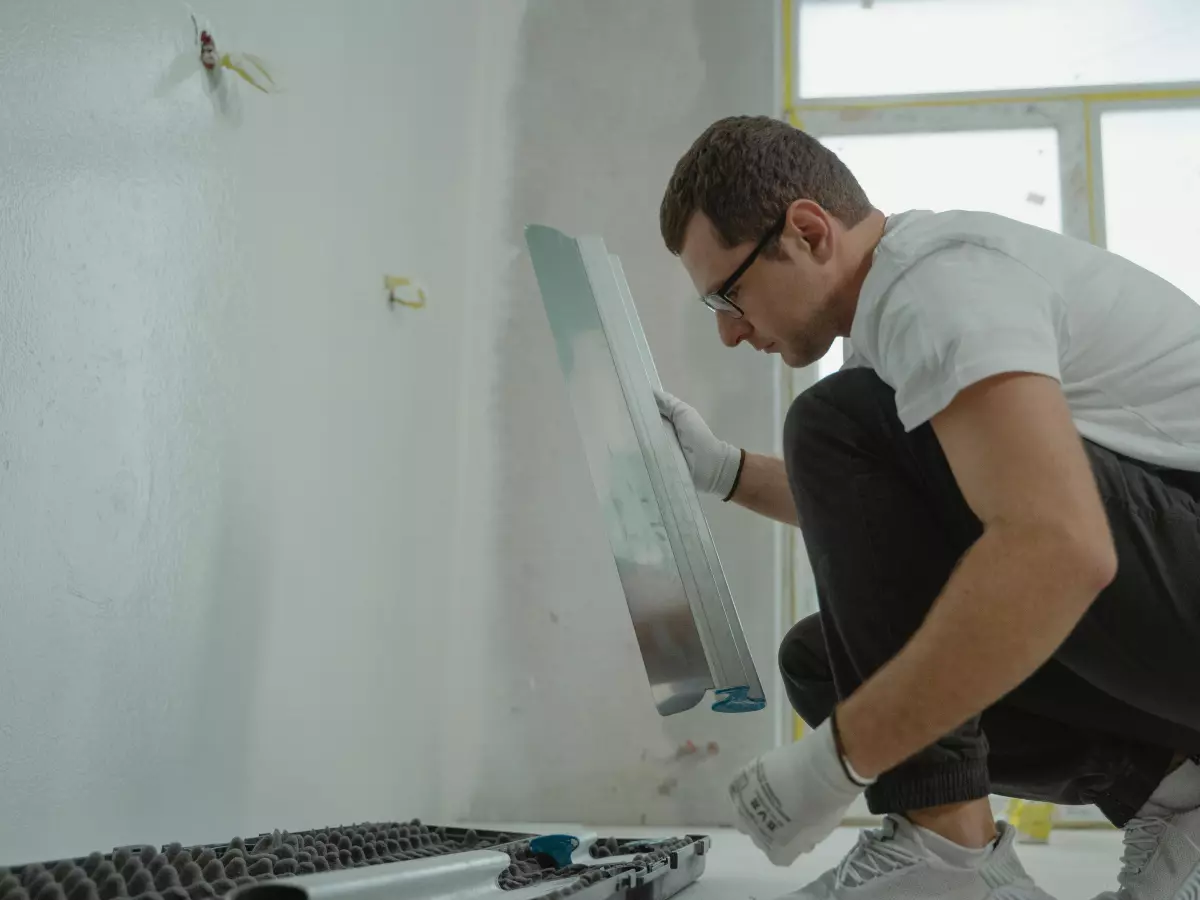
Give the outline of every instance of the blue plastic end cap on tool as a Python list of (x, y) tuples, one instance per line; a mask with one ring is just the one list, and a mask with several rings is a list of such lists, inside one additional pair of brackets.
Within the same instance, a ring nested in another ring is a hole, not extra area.
[(738, 687), (719, 690), (714, 692), (717, 696), (726, 695), (714, 702), (712, 707), (713, 711), (725, 713), (738, 713), (758, 711), (765, 708), (765, 698), (754, 699), (749, 697), (747, 685)]
[(558, 868), (566, 868), (572, 864), (572, 855), (579, 845), (579, 840), (573, 836), (562, 834), (552, 834), (535, 837), (530, 842), (530, 850), (536, 854), (544, 854), (550, 857)]

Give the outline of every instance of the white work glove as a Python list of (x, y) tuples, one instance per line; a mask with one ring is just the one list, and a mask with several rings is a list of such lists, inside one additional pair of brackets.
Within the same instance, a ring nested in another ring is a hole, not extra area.
[(697, 490), (727, 499), (735, 487), (742, 462), (742, 450), (717, 438), (697, 411), (689, 405), (661, 389), (654, 389), (661, 415), (670, 422), (678, 439)]
[(798, 742), (774, 749), (745, 766), (735, 777), (729, 788), (734, 808), (736, 828), (750, 837), (776, 866), (789, 866), (799, 855), (809, 852), (837, 828), (849, 807), (865, 788), (851, 781), (839, 760), (830, 719)]

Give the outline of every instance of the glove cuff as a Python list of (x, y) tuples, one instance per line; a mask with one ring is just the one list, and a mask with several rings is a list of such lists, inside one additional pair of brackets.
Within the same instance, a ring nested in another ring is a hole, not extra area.
[(856, 786), (864, 789), (874, 784), (876, 779), (867, 779), (855, 772), (846, 755), (837, 722), (836, 709), (829, 717), (830, 727), (833, 739), (836, 756), (846, 777)]
[(740, 482), (740, 478), (745, 465), (746, 457), (746, 451), (742, 448), (740, 451), (739, 461), (731, 487), (723, 498), (723, 502), (727, 502), (731, 500), (737, 489)]
[(840, 742), (835, 735), (832, 715), (810, 734), (805, 736), (793, 746), (800, 752), (806, 756), (828, 788), (838, 794), (850, 800), (862, 793), (865, 788), (864, 779), (856, 780), (851, 774), (840, 750)]

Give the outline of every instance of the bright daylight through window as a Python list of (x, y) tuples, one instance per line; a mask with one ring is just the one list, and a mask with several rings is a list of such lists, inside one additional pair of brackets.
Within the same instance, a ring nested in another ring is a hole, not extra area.
[(805, 98), (1003, 90), (1200, 80), (1200, 3), (1192, 0), (881, 0), (801, 0), (798, 19), (799, 90)]

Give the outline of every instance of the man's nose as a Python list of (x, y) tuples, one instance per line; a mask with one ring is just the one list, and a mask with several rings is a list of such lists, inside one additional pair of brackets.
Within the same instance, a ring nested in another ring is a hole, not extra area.
[(744, 318), (737, 318), (721, 312), (715, 314), (718, 324), (718, 329), (722, 342), (728, 347), (733, 348), (747, 338), (751, 330), (749, 325)]

